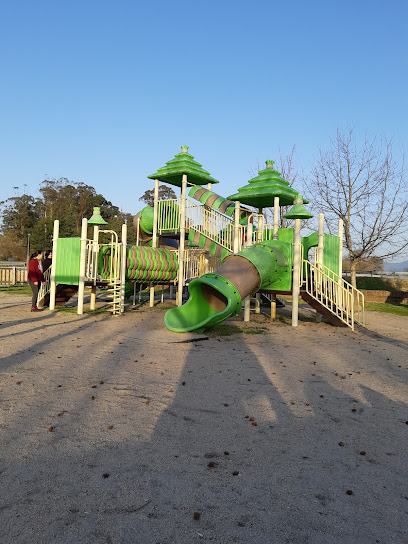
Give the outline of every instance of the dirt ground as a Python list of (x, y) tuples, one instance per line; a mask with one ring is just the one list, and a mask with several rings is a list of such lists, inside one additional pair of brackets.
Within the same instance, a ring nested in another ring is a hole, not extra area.
[(152, 309), (130, 306), (124, 317), (44, 311), (30, 314), (28, 296), (0, 294), (1, 381), (0, 543), (5, 544), (113, 544), (276, 543), (341, 544), (408, 543), (408, 317), (367, 313), (367, 328), (353, 331), (313, 322), (313, 311), (302, 308), (302, 320), (295, 330), (287, 322), (288, 309), (279, 310), (282, 319), (272, 324), (263, 313), (246, 325), (237, 317), (207, 335), (175, 334), (164, 329), (162, 304)]

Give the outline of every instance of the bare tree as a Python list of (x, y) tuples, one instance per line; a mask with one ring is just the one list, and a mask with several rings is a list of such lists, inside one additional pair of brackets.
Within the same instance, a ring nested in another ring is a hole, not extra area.
[(325, 214), (328, 223), (332, 228), (339, 218), (344, 221), (344, 244), (349, 254), (352, 285), (356, 286), (356, 269), (359, 262), (375, 255), (384, 258), (399, 255), (408, 245), (407, 223), (408, 217), (408, 205), (404, 158), (403, 152), (399, 161), (393, 155), (392, 142), (384, 137), (376, 138), (367, 137), (359, 144), (353, 128), (343, 131), (338, 129), (335, 138), (330, 140), (330, 146), (326, 149), (320, 149), (318, 157), (312, 168), (312, 177), (305, 181), (309, 196), (313, 201), (313, 208)]

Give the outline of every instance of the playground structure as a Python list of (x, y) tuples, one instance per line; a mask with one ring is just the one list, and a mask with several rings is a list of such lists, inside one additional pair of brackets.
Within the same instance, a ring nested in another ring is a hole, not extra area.
[[(165, 313), (165, 326), (173, 332), (201, 331), (239, 313), (243, 304), (245, 321), (249, 321), (251, 298), (255, 294), (257, 312), (261, 293), (271, 301), (271, 318), (275, 319), (277, 295), (292, 295), (292, 325), (297, 327), (299, 296), (334, 325), (354, 327), (354, 323), (364, 323), (364, 296), (342, 278), (342, 221), (337, 236), (324, 234), (324, 216), (319, 214), (319, 231), (301, 239), (301, 221), (312, 217), (303, 206), (308, 202), (285, 181), (273, 167), (273, 161), (266, 161), (266, 167), (235, 194), (225, 199), (211, 190), (217, 182), (188, 152), (188, 146), (182, 146), (182, 151), (149, 178), (154, 180), (154, 206), (143, 208), (134, 218), (137, 240), (135, 247), (127, 244), (127, 225), (123, 225), (120, 240), (116, 232), (103, 229), (106, 224), (96, 207), (90, 221), (83, 219), (81, 238), (58, 238), (59, 223), (55, 220), (53, 240), (53, 263), (39, 295), (40, 306), (48, 294), (50, 311), (78, 291), (78, 315), (83, 313), (85, 285), (91, 287), (91, 309), (95, 309), (96, 288), (108, 287), (111, 313), (118, 315), (124, 312), (125, 291), (128, 284), (135, 294), (136, 286), (150, 285), (150, 307), (154, 304), (155, 285), (177, 286), (176, 306)], [(159, 183), (166, 183), (180, 188), (180, 198), (159, 201)], [(294, 228), (284, 228), (279, 225), (280, 206), (293, 206), (284, 217), (294, 221)], [(267, 224), (262, 208), (270, 206), (274, 209), (273, 224)], [(188, 285), (189, 300), (183, 306), (183, 291)], [(93, 226), (93, 237), (88, 239), (88, 226)], [(309, 251), (315, 251), (310, 260)], [(110, 240), (103, 242), (101, 236)]]

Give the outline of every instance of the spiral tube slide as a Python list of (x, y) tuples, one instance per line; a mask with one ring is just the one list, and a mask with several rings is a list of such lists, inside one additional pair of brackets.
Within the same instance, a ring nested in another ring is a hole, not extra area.
[(282, 259), (282, 252), (272, 240), (243, 250), (239, 254), (228, 256), (217, 271), (194, 280), (189, 285), (189, 300), (183, 306), (166, 311), (164, 320), (166, 327), (172, 332), (187, 332), (192, 331), (201, 332), (208, 327), (216, 325), (228, 318), (239, 313), (243, 299), (261, 288), (268, 288), (272, 283), (274, 276), (279, 276), (284, 269), (286, 274), (286, 259)]
[[(133, 246), (127, 245), (126, 275), (126, 280), (165, 282), (173, 281), (177, 278), (178, 264), (176, 254), (166, 249), (158, 248), (152, 248), (148, 246)], [(101, 248), (99, 255), (99, 271), (102, 277), (106, 279), (109, 278), (109, 274), (112, 255), (111, 247), (106, 246)]]

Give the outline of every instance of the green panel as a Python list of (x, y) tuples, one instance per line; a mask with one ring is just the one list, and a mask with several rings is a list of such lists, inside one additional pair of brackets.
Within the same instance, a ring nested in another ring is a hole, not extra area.
[(301, 244), (303, 245), (304, 251), (304, 259), (309, 261), (308, 256), (310, 248), (319, 246), (318, 245), (318, 233), (312, 233), (312, 234), (306, 237), (302, 237), (301, 240)]
[(55, 279), (56, 283), (72, 285), (79, 285), (80, 254), (81, 246), (81, 238), (59, 238), (57, 241), (57, 253)]
[(294, 241), (294, 229), (292, 228), (279, 228), (278, 231), (278, 240), (286, 242), (293, 243)]
[(326, 234), (324, 236), (323, 265), (325, 266), (337, 274), (339, 273), (339, 259), (340, 241), (340, 237)]

